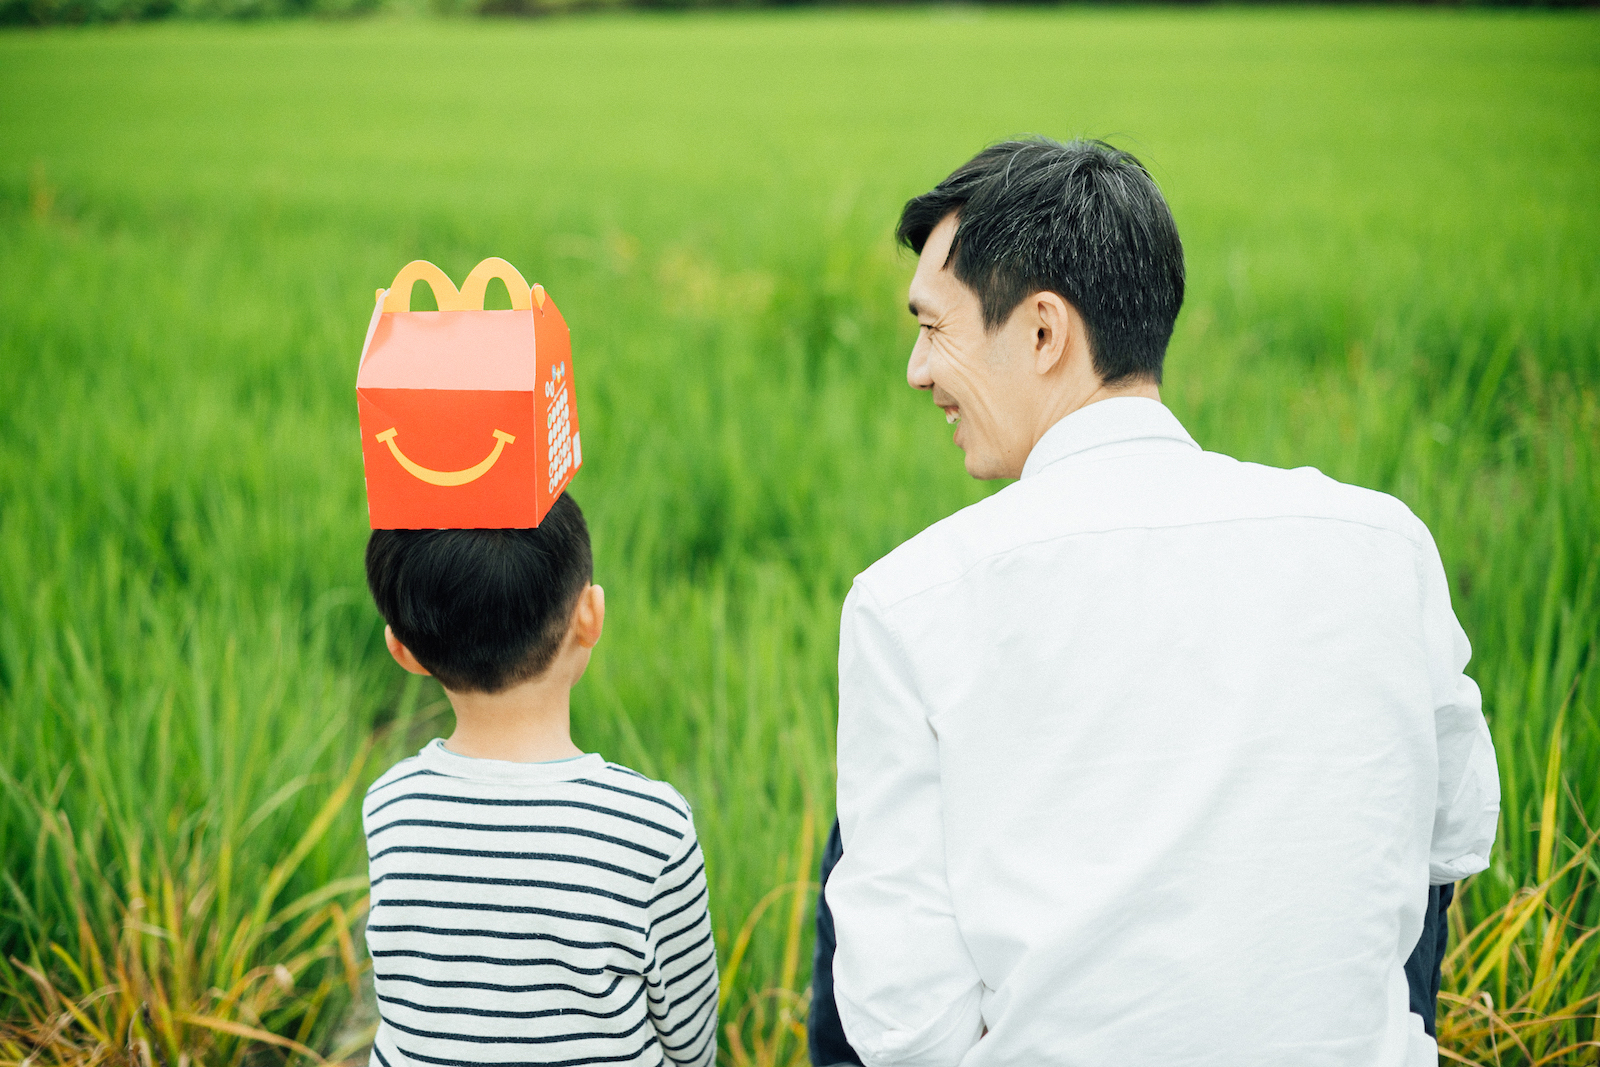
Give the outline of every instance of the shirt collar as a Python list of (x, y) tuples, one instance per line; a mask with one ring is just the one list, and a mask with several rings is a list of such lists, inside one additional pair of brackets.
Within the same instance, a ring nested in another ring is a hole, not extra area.
[(591, 753), (565, 760), (525, 763), (467, 756), (453, 752), (445, 747), (443, 739), (434, 739), (418, 753), (423, 766), (451, 777), (487, 782), (532, 785), (575, 780), (604, 772), (606, 762), (599, 754)]
[(1158, 401), (1140, 397), (1118, 397), (1092, 403), (1062, 418), (1047, 431), (1029, 454), (1021, 473), (1021, 478), (1028, 478), (1060, 460), (1109, 445), (1143, 441), (1177, 443), (1199, 450), (1199, 446), (1170, 411)]

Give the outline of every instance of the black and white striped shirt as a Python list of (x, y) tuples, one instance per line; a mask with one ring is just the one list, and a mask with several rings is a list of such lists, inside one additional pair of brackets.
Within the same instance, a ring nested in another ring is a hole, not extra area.
[(523, 764), (459, 756), (435, 741), (385, 774), (368, 791), (363, 809), (372, 889), (367, 935), (381, 1020), (370, 1064), (378, 1067), (410, 1065), (544, 1067), (610, 1064), (706, 1067), (715, 1057), (718, 984), (704, 868), (688, 805), (674, 789), (591, 754), (557, 763)]

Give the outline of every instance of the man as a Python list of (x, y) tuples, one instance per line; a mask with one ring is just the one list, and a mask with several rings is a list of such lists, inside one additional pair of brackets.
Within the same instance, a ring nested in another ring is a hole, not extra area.
[[(870, 1065), (1155, 1065), (1413, 1067), (1438, 1061), (1431, 1022), (1447, 886), (1486, 867), (1500, 800), (1494, 755), (1439, 557), (1427, 529), (1394, 498), (1337, 483), (1308, 468), (1285, 472), (1202, 451), (1159, 400), (1163, 356), (1184, 293), (1182, 247), (1162, 194), (1134, 157), (1097, 142), (1035, 141), (990, 147), (903, 211), (898, 237), (920, 255), (909, 298), (920, 329), (907, 375), (946, 415), (971, 476), (1021, 480), (921, 533), (859, 576), (844, 606), (841, 635), (838, 811), (843, 854), (824, 885), (838, 944), (831, 970), (819, 962), (816, 1049)], [(849, 1045), (826, 1032), (831, 998)]]

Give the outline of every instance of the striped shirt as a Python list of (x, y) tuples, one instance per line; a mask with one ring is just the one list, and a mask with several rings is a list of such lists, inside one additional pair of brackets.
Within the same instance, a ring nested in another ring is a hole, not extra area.
[(408, 1065), (558, 1067), (598, 1064), (703, 1066), (715, 1057), (718, 984), (704, 868), (688, 805), (674, 789), (591, 754), (556, 763), (528, 764), (460, 757), (437, 740), (386, 772), (368, 791), (363, 809), (372, 888), (367, 937), (381, 1019), (370, 1063), (376, 1067)]

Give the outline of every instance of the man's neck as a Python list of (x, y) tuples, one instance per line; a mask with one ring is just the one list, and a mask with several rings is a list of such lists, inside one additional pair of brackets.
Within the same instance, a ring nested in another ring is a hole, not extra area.
[(1159, 385), (1147, 379), (1139, 379), (1110, 386), (1098, 382), (1078, 396), (1069, 398), (1064, 409), (1055, 414), (1050, 424), (1054, 424), (1067, 416), (1095, 403), (1108, 399), (1136, 397), (1160, 401)]
[(531, 763), (563, 759), (583, 754), (570, 738), (570, 684), (555, 670), (495, 694), (446, 691), (456, 714), (457, 727), (444, 744), (449, 751), (469, 757)]
[(1159, 385), (1145, 378), (1132, 381), (1109, 386), (1097, 380), (1078, 389), (1059, 396), (1042, 412), (1035, 429), (1033, 445), (1034, 448), (1047, 432), (1064, 418), (1093, 404), (1104, 400), (1132, 397), (1144, 398), (1160, 402)]

